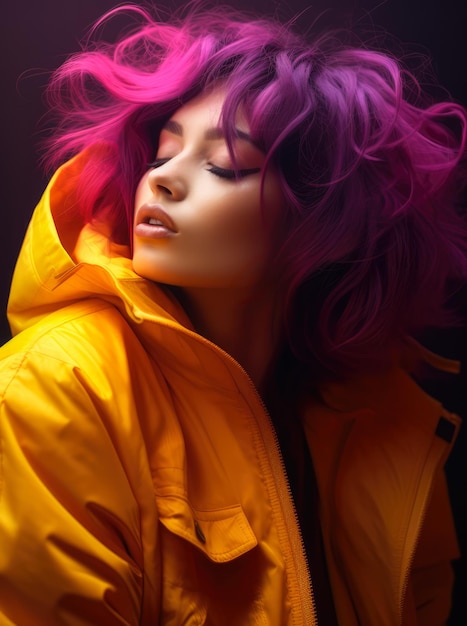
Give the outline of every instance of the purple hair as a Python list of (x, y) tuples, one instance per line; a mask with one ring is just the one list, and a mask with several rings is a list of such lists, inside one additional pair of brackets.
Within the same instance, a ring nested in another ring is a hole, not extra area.
[(275, 21), (251, 19), (232, 11), (192, 12), (183, 18), (174, 17), (169, 24), (155, 21), (143, 8), (125, 7), (110, 12), (131, 11), (143, 22), (115, 44), (99, 43), (71, 57), (54, 75), (48, 92), (52, 108), (59, 116), (60, 124), (48, 147), (48, 164), (54, 165), (91, 145), (97, 145), (77, 183), (81, 209), (87, 221), (103, 216), (112, 223), (114, 239), (130, 243), (134, 192), (148, 161), (154, 157), (161, 125), (184, 103), (221, 82), (227, 88), (222, 123), (231, 150), (236, 110), (241, 106), (249, 119), (251, 133), (264, 149), (268, 162), (277, 168), (287, 206), (277, 227), (281, 243), (275, 257), (286, 303), (285, 330), (292, 351), (300, 362), (308, 364), (316, 373), (338, 375), (385, 361), (400, 338), (449, 321), (445, 308), (449, 285), (467, 278), (467, 226), (458, 205), (465, 162), (467, 115), (461, 106), (451, 102), (432, 104), (422, 93), (416, 80), (391, 55), (341, 43), (333, 33), (310, 42)]

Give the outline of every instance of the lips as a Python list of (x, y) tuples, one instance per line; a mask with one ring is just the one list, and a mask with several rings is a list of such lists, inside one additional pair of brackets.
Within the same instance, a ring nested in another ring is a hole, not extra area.
[(174, 222), (168, 214), (163, 209), (160, 205), (145, 204), (136, 212), (135, 235), (142, 237), (149, 238), (173, 235), (178, 232)]

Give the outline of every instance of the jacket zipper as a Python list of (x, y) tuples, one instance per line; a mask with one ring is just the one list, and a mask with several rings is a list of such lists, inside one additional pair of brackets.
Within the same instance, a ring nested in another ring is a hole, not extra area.
[[(255, 385), (246, 371), (232, 356), (214, 344), (211, 344), (222, 353), (224, 357), (242, 372), (248, 383), (254, 399), (262, 410), (266, 422), (263, 428), (257, 419), (260, 433), (265, 440), (263, 444), (269, 461), (271, 465), (275, 484), (279, 498), (284, 520), (288, 520), (287, 509), (292, 512), (294, 521), (292, 529), (286, 524), (289, 542), (291, 546), (298, 585), (296, 599), (302, 608), (303, 622), (304, 626), (318, 626), (315, 600), (310, 570), (293, 496), (277, 434), (268, 410)], [(268, 454), (269, 447), (266, 440), (270, 437), (274, 454)], [(305, 598), (300, 590), (307, 588), (309, 592)]]
[[(288, 500), (293, 511), (295, 526), (299, 535), (301, 554), (303, 562), (302, 566), (299, 563), (297, 568), (300, 588), (302, 588), (300, 581), (306, 578), (307, 588), (309, 592), (311, 604), (310, 608), (304, 606), (303, 611), (305, 615), (305, 624), (310, 626), (314, 625), (318, 626), (318, 622), (316, 610), (316, 603), (308, 560), (295, 504), (289, 479), (285, 467), (283, 456), (280, 447), (277, 434), (269, 414), (266, 409), (261, 399), (260, 399), (272, 428), (275, 447), (278, 456), (282, 474), (283, 474), (286, 484)], [(304, 571), (300, 571), (302, 567)]]

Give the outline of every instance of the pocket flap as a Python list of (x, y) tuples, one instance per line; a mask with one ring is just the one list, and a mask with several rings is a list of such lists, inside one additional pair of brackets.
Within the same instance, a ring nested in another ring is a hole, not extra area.
[(258, 544), (257, 539), (240, 504), (213, 510), (199, 510), (190, 505), (188, 501), (179, 495), (166, 496), (156, 496), (160, 522), (172, 533), (186, 540), (205, 553), (210, 560), (221, 563), (230, 561), (246, 553)]

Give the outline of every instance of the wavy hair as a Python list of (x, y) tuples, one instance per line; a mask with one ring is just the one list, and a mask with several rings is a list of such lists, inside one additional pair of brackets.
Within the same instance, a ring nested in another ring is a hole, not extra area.
[(382, 363), (400, 338), (453, 320), (444, 307), (452, 282), (467, 279), (467, 225), (459, 203), (465, 171), (467, 112), (455, 102), (432, 102), (425, 96), (415, 78), (391, 54), (347, 44), (333, 33), (310, 39), (273, 20), (253, 19), (230, 9), (194, 11), (162, 23), (141, 7), (125, 6), (110, 12), (103, 20), (123, 11), (130, 11), (139, 24), (115, 43), (89, 43), (56, 71), (48, 91), (49, 103), (60, 121), (48, 145), (47, 163), (53, 166), (91, 145), (97, 145), (77, 183), (81, 210), (87, 222), (96, 218), (110, 220), (114, 239), (130, 243), (134, 192), (138, 181), (155, 152), (160, 128), (175, 110), (195, 96), (222, 83), (227, 93), (221, 121), (231, 151), (233, 143), (235, 115), (240, 106), (246, 114), (252, 134), (266, 152), (266, 163), (276, 166), (286, 204), (276, 230), (281, 235), (276, 257), (285, 305), (285, 333), (294, 356), (318, 374), (340, 375), (353, 369)]

